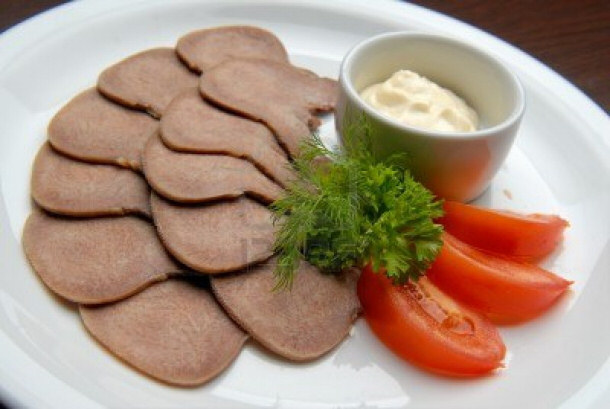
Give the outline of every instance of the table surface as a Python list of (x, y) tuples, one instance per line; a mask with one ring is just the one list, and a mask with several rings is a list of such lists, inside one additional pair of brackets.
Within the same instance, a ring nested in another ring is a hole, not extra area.
[[(610, 0), (503, 0), (499, 1), (479, 0), (462, 0), (458, 1), (436, 0), (414, 0), (413, 3), (444, 13), (471, 24), (503, 39), (539, 59), (565, 77), (586, 93), (607, 112), (610, 111)], [(64, 2), (56, 0), (0, 0), (0, 33), (28, 17)]]
[[(444, 13), (471, 24), (497, 36), (518, 47), (537, 58), (561, 74), (582, 90), (608, 113), (610, 109), (610, 1), (606, 0), (462, 0), (458, 1), (436, 0), (414, 0), (413, 3)], [(32, 15), (64, 2), (59, 0), (0, 0), (0, 32)]]

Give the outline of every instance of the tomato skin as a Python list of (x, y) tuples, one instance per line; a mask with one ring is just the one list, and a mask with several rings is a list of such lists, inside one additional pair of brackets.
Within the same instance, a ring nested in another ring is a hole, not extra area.
[(443, 247), (439, 255), (426, 274), (428, 278), (447, 293), (465, 305), (482, 313), (496, 323), (507, 324), (521, 322), (536, 317), (549, 308), (568, 288), (571, 282), (537, 266), (521, 262), (505, 257), (483, 252), (458, 240), (445, 232), (443, 236)]
[(480, 249), (518, 259), (522, 261), (537, 261), (552, 252), (562, 239), (563, 231), (569, 224), (566, 220), (554, 215), (542, 215), (538, 214), (522, 215), (506, 211), (498, 211), (452, 201), (445, 201), (444, 206), (445, 215), (438, 220), (449, 233), (464, 242)]
[(445, 375), (458, 376), (473, 376), (482, 375), (502, 366), (501, 362), (505, 355), (506, 349), (495, 326), (484, 317), (456, 303), (438, 289), (424, 277), (413, 285), (427, 293), (431, 301), (451, 312), (450, 317), (461, 319), (470, 326), (472, 332), (460, 333), (453, 330), (446, 320), (440, 322), (423, 307), (412, 292), (405, 290), (406, 286), (394, 286), (383, 272), (376, 274), (369, 265), (363, 269), (358, 284), (358, 293), (364, 312), (364, 316), (372, 330), (383, 343), (396, 354), (402, 358), (428, 370)]

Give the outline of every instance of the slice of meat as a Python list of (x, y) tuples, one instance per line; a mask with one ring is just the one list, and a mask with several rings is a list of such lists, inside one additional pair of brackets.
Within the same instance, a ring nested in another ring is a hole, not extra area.
[(153, 193), (151, 199), (153, 217), (160, 236), (166, 247), (178, 260), (197, 271), (211, 274), (237, 270), (271, 257), (275, 230), (271, 211), (264, 206), (244, 196), (235, 200), (204, 205), (184, 206), (172, 203)]
[(158, 239), (155, 229), (150, 223), (135, 217), (80, 219), (69, 219), (49, 215), (36, 209), (29, 217), (24, 228), (22, 241), (26, 255), (33, 268), (47, 286), (54, 292), (71, 301), (89, 304), (108, 302), (124, 298), (147, 286), (152, 282), (165, 280), (168, 274), (178, 272), (182, 269), (169, 256)]
[(260, 200), (264, 203), (269, 203), (279, 198), (283, 194), (283, 189), (258, 171), (254, 165), (248, 161), (224, 155), (181, 153), (175, 152), (167, 148), (157, 134), (150, 138), (146, 146), (143, 157), (144, 171), (147, 180), (155, 191), (161, 195), (172, 200), (185, 203), (198, 203), (221, 199), (232, 199), (246, 194)]
[(313, 115), (317, 112), (333, 110), (338, 94), (336, 81), (326, 78), (321, 78), (309, 71), (286, 64), (260, 59), (232, 59), (224, 62), (207, 71), (200, 79), (200, 90), (205, 98), (220, 106), (266, 124), (276, 135), (280, 143), (293, 157), (297, 155), (302, 141), (310, 136), (310, 130), (318, 127), (320, 120)]
[(212, 379), (225, 369), (237, 356), (248, 337), (222, 310), (208, 290), (181, 280), (170, 280), (152, 286), (129, 298), (112, 304), (89, 307), (80, 305), (80, 314), (85, 326), (92, 336), (115, 355), (133, 367), (150, 376), (167, 383), (186, 386), (202, 384)]
[(161, 135), (165, 144), (173, 150), (187, 152), (224, 154), (247, 159), (257, 166), (262, 172), (283, 186), (294, 177), (289, 163), (282, 148), (278, 144), (273, 135), (264, 125), (244, 118), (226, 113), (211, 106), (204, 101), (196, 89), (192, 89), (183, 93), (175, 98), (169, 105), (161, 122)]
[(107, 97), (125, 106), (146, 111), (155, 118), (161, 117), (166, 107), (173, 98), (183, 90), (197, 85), (198, 76), (187, 69), (178, 59), (173, 48), (155, 48), (135, 54), (104, 70), (99, 76), (97, 86), (98, 90)]
[(288, 57), (286, 50), (278, 38), (269, 31), (257, 27), (247, 26), (225, 26), (190, 32), (179, 39), (176, 48), (177, 54), (191, 69), (197, 72), (202, 72), (226, 60), (241, 57), (267, 59), (287, 63)]
[(91, 164), (73, 160), (54, 151), (46, 142), (41, 148), (35, 159), (32, 170), (31, 191), (32, 196), (38, 205), (51, 212), (63, 215), (78, 216), (91, 216), (120, 215), (134, 213), (150, 217), (149, 197), (150, 190), (144, 178), (131, 170), (109, 165)]
[(149, 137), (158, 129), (158, 121), (143, 113), (127, 109), (110, 101), (102, 96), (96, 89), (92, 88), (85, 91), (75, 97), (56, 114), (50, 123), (48, 130), (49, 141), (55, 149), (69, 156), (88, 162), (114, 164), (136, 170), (141, 170), (140, 156), (144, 146)]
[(255, 339), (270, 350), (285, 358), (296, 361), (310, 360), (319, 357), (333, 348), (347, 335), (360, 310), (360, 306), (356, 291), (357, 274), (350, 270), (340, 276), (324, 275), (318, 269), (303, 261), (299, 267), (291, 289), (273, 291), (275, 283), (274, 272), (277, 260), (273, 258), (244, 272), (215, 276), (210, 278), (213, 291), (221, 304), (232, 318)]

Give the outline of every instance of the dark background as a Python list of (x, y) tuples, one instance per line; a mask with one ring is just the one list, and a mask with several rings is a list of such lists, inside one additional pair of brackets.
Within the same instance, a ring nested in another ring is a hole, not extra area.
[[(478, 27), (501, 38), (534, 56), (558, 72), (586, 93), (607, 112), (610, 111), (610, 1), (605, 0), (416, 0), (413, 3), (447, 14)], [(0, 0), (0, 32), (35, 14), (65, 2), (56, 0)], [(0, 401), (0, 409), (5, 408)]]

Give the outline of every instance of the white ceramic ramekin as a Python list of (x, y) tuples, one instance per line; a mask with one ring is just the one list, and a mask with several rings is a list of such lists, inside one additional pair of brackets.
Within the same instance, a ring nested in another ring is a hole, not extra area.
[[(480, 195), (487, 187), (506, 157), (512, 145), (523, 115), (525, 104), (524, 90), (518, 79), (498, 60), (468, 44), (442, 36), (412, 32), (396, 32), (378, 35), (356, 45), (344, 58), (340, 72), (340, 97), (336, 112), (336, 126), (340, 135), (350, 121), (357, 121), (364, 115), (370, 126), (374, 154), (381, 159), (399, 152), (404, 152), (405, 164), (416, 178), (440, 197), (451, 200), (469, 201)], [(364, 102), (358, 93), (371, 84), (384, 81), (399, 69), (409, 69), (456, 93), (478, 112), (480, 120), (479, 130), (466, 133), (440, 132), (420, 129), (403, 124), (377, 111)]]

